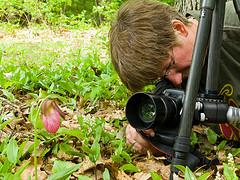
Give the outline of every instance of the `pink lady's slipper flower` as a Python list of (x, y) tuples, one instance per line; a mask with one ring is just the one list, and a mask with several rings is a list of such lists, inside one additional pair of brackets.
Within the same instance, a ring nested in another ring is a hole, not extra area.
[(64, 118), (64, 114), (60, 109), (55, 101), (53, 100), (46, 99), (43, 103), (41, 108), (42, 111), (41, 116), (45, 129), (50, 133), (56, 133), (59, 128), (60, 128), (60, 119), (61, 117)]

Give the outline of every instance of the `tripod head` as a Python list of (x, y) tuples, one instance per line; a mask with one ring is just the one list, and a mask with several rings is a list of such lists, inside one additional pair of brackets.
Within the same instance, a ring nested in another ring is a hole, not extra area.
[[(126, 116), (130, 124), (135, 128), (140, 130), (151, 129), (149, 128), (156, 129), (160, 127), (171, 128), (175, 128), (179, 126), (182, 110), (184, 99), (184, 91), (179, 89), (171, 89), (167, 88), (160, 93), (142, 93), (144, 92), (135, 93), (128, 101), (126, 107)], [(228, 123), (233, 125), (236, 127), (240, 127), (240, 109), (232, 106), (229, 106), (222, 96), (208, 96), (205, 94), (198, 94), (196, 101), (193, 119), (193, 124), (208, 123), (213, 123), (217, 124)]]

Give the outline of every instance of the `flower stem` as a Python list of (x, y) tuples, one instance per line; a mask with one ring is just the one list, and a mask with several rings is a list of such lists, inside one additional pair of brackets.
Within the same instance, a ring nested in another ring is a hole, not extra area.
[(38, 178), (37, 165), (37, 129), (35, 125), (34, 130), (34, 170), (35, 174), (34, 172), (35, 176), (35, 180), (39, 179)]

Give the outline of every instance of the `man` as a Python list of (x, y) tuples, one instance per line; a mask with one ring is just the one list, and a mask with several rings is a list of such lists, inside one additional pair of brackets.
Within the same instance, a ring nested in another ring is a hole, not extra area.
[[(181, 86), (183, 81), (188, 77), (192, 59), (193, 48), (197, 31), (198, 21), (191, 16), (187, 18), (179, 14), (176, 10), (169, 6), (156, 1), (146, 0), (129, 0), (119, 9), (116, 20), (112, 25), (109, 35), (110, 39), (110, 46), (112, 62), (123, 83), (132, 91), (137, 91), (142, 90), (144, 86), (151, 84), (164, 78), (168, 79), (175, 87)], [(240, 68), (240, 26), (239, 21), (231, 2), (229, 2), (226, 9), (225, 26), (223, 37), (223, 42), (221, 52), (221, 56), (219, 85), (219, 89), (222, 94), (226, 95), (229, 102), (233, 102), (240, 105), (240, 78), (238, 78), (238, 72)], [(127, 143), (134, 144), (135, 150), (142, 150), (144, 147), (151, 148), (151, 146), (139, 136), (135, 129), (128, 125), (126, 129), (126, 133)], [(234, 139), (240, 141), (240, 137), (238, 129), (227, 125), (222, 125), (219, 129), (223, 132), (225, 128), (230, 129), (231, 133), (226, 135), (228, 139)], [(153, 131), (149, 130), (149, 135), (154, 135)], [(232, 91), (227, 93), (227, 90)]]

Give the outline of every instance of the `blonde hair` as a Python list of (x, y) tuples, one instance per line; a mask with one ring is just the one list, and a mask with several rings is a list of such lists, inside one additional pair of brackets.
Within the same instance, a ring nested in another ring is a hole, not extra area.
[(185, 24), (189, 23), (187, 19), (179, 14), (175, 9), (168, 5), (156, 1), (146, 0), (129, 0), (121, 6), (118, 12), (116, 20), (113, 23), (109, 32), (110, 45), (111, 57), (114, 67), (123, 83), (132, 91), (139, 91), (146, 85), (150, 84), (161, 77), (163, 72), (162, 65), (165, 60), (169, 59), (169, 52), (171, 48), (177, 44), (176, 36), (170, 20), (177, 19)]

